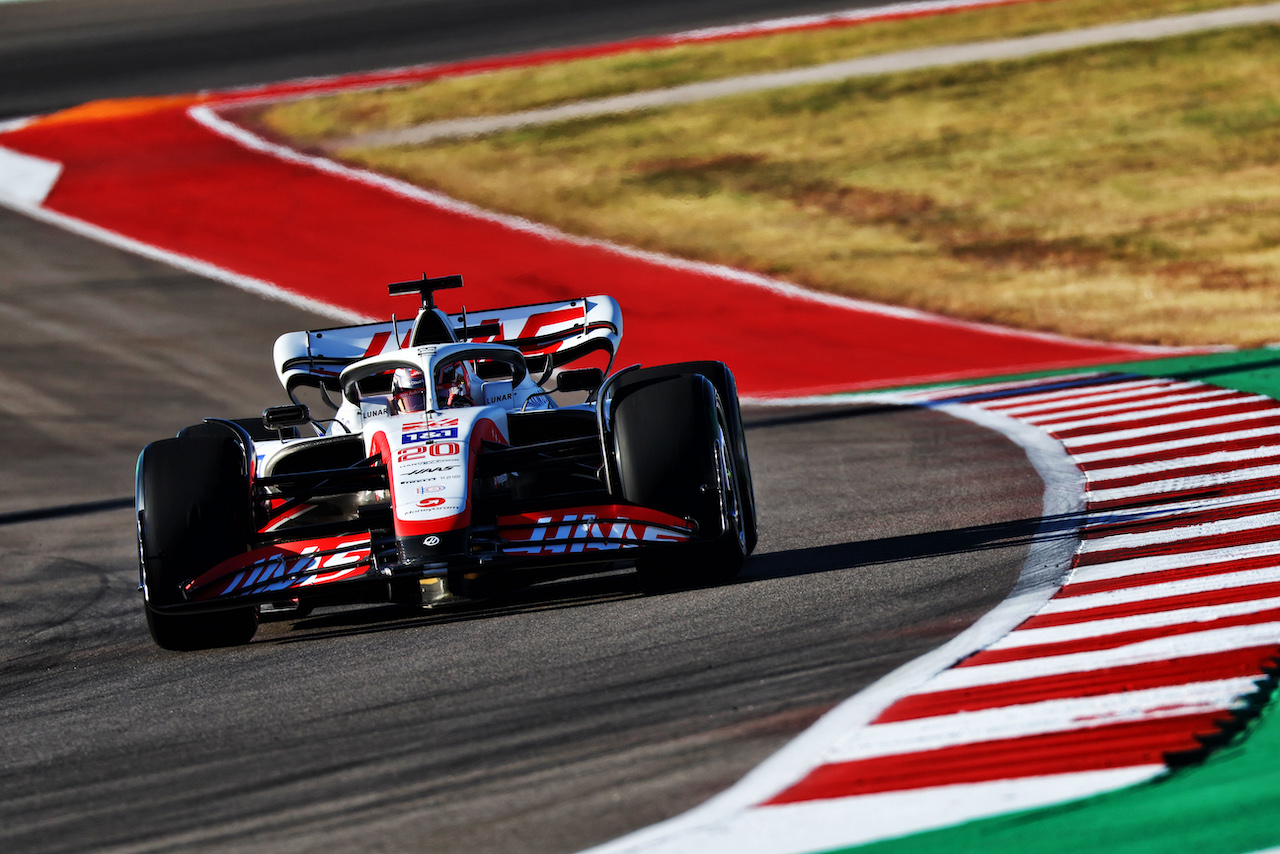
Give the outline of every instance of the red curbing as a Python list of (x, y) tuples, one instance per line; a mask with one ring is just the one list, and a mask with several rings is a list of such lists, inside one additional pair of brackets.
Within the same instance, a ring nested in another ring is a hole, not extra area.
[(1280, 607), (1221, 617), (1215, 619), (1156, 626), (1149, 628), (1088, 637), (1076, 640), (1007, 649), (985, 650), (959, 663), (958, 667), (975, 666), (1024, 660), (1040, 656), (1054, 656), (1117, 648), (1139, 642), (1194, 632), (1254, 624), (1260, 621), (1280, 622)]
[[(1260, 680), (1280, 655), (1280, 644), (1270, 643), (1259, 646), (1102, 669), (1092, 669), (1057, 675), (910, 696), (896, 703), (875, 720), (874, 724), (882, 724), (1070, 698), (1085, 698), (1188, 684), (1209, 679), (1224, 679), (1257, 675)], [(1181, 750), (1181, 735), (1172, 732), (1169, 750)], [(986, 773), (998, 775), (1004, 770), (998, 764)]]
[[(1151, 599), (1136, 603), (1124, 603), (1085, 610), (1043, 614), (1030, 618), (1020, 629), (1033, 629), (1091, 622), (1116, 618), (1158, 614), (1180, 609), (1205, 606), (1220, 606), (1234, 603), (1255, 601), (1280, 596), (1280, 581), (1257, 584), (1252, 584)], [(1272, 575), (1280, 575), (1280, 568), (1274, 566), (1266, 567)], [(1280, 639), (1276, 649), (1280, 652)]]
[[(936, 674), (887, 706), (867, 725), (838, 742), (831, 761), (819, 763), (781, 791), (758, 802), (758, 809), (943, 786), (954, 787), (1130, 767), (1139, 780), (1146, 770), (1200, 756), (1256, 708), (1249, 696), (1270, 681), (1280, 655), (1280, 546), (1280, 495), (1265, 425), (1276, 424), (1280, 403), (1268, 398), (1192, 383), (1101, 374), (897, 395), (897, 401), (932, 406), (963, 405), (1019, 421), (1066, 443), (1067, 452), (1086, 455), (1087, 501), (1071, 575), (1059, 591), (1007, 635)], [(973, 718), (1027, 731), (1013, 738), (985, 738), (964, 724)], [(1257, 431), (1231, 447), (1211, 441), (1214, 431)], [(1027, 710), (1056, 708), (1070, 704), (1070, 715), (1055, 711), (1052, 724), (1016, 723), (1040, 719)], [(1236, 686), (1215, 696), (1207, 686)], [(898, 731), (911, 726), (915, 743)], [(836, 756), (870, 754), (842, 762)]]
[(1164, 763), (1164, 754), (1172, 749), (1193, 750), (1202, 746), (1196, 737), (1215, 735), (1231, 716), (1220, 712), (1082, 728), (1077, 730), (956, 746), (923, 752), (906, 757), (892, 756), (824, 765), (762, 805), (769, 806), (904, 790)]

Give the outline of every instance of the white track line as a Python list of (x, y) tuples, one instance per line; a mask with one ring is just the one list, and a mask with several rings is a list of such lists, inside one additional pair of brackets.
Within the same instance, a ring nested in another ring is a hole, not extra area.
[(61, 172), (61, 164), (0, 148), (0, 205), (40, 221), (56, 226), (73, 233), (158, 262), (271, 299), (281, 301), (311, 312), (343, 322), (362, 322), (370, 318), (319, 302), (285, 290), (270, 282), (242, 275), (191, 257), (161, 249), (75, 218), (42, 207), (44, 199), (51, 190)]
[(1162, 763), (1118, 769), (1042, 776), (908, 790), (749, 809), (730, 817), (699, 816), (702, 820), (675, 826), (677, 818), (582, 853), (588, 854), (708, 854), (715, 851), (736, 854), (808, 854), (830, 852), (873, 841), (945, 827), (980, 818), (1048, 806), (1142, 783), (1168, 771)]
[[(960, 818), (1006, 811), (1012, 803), (1035, 805), (1052, 803), (1150, 777), (1164, 770), (1162, 765), (1105, 774), (1064, 775), (1049, 781), (955, 787), (958, 799), (952, 807), (938, 801), (940, 789), (838, 800), (843, 808), (833, 811), (830, 804), (813, 803), (797, 812), (788, 807), (753, 808), (822, 762), (822, 753), (837, 739), (866, 726), (895, 701), (927, 683), (936, 674), (1001, 638), (1038, 611), (1059, 588), (1070, 566), (1077, 540), (1045, 528), (1045, 536), (1034, 539), (1017, 586), (1006, 600), (949, 643), (901, 667), (827, 713), (818, 722), (731, 787), (694, 810), (592, 850), (595, 854), (649, 851), (662, 852), (720, 850), (777, 854), (815, 850), (821, 846), (808, 843), (794, 816), (830, 815), (835, 823), (813, 838), (830, 840), (830, 847), (948, 824)], [(1062, 451), (1062, 446), (1037, 429), (999, 415), (965, 406), (941, 405), (939, 410), (1000, 432), (1024, 448), (1045, 485), (1042, 515), (1047, 520), (1081, 515), (1083, 477)], [(987, 797), (997, 790), (1006, 798), (996, 808)], [(841, 405), (840, 398), (814, 398), (822, 406)], [(815, 823), (802, 818), (801, 826), (812, 829)], [(874, 810), (859, 820), (864, 805)], [(757, 835), (768, 828), (768, 839)]]
[[(746, 809), (735, 815), (723, 810), (701, 810), (606, 846), (600, 852), (697, 852), (713, 849), (778, 854), (818, 851), (954, 823), (965, 818), (1008, 812), (1043, 796), (1045, 804), (1126, 785), (1164, 773), (1164, 765), (1146, 765), (1093, 775), (1047, 775), (1019, 780), (937, 787)], [(1088, 620), (1040, 629), (1014, 630), (986, 647), (993, 651), (1024, 651), (1029, 658), (948, 668), (909, 691), (913, 696), (1069, 674), (1280, 644), (1280, 622), (1267, 612), (1280, 610), (1280, 595), (1258, 601), (1182, 608), (1176, 611)], [(1113, 724), (1235, 709), (1255, 690), (1255, 676), (1042, 702), (851, 728), (822, 755), (810, 757), (810, 769), (774, 767), (774, 780), (798, 779), (821, 764), (908, 755), (959, 745), (973, 745)], [(1115, 409), (1151, 404), (1136, 417), (1183, 414), (1191, 417), (1179, 424), (1107, 432), (1071, 444), (1086, 448), (1122, 437), (1145, 449), (1165, 450), (1165, 444), (1151, 436), (1188, 429), (1188, 421), (1247, 425), (1236, 432), (1254, 435), (1249, 416), (1199, 416), (1207, 402), (1232, 395), (1232, 402), (1263, 399), (1186, 383), (1121, 378), (1121, 383), (1037, 392), (1056, 380), (990, 384), (987, 388), (930, 389), (914, 393), (860, 396), (921, 406), (1026, 388), (1025, 396), (938, 407), (950, 412), (983, 412), (1007, 421), (1010, 411), (1033, 429), (1055, 429), (1054, 422), (1076, 424), (1099, 414), (1098, 406)], [(1166, 555), (1075, 569), (1068, 584), (1130, 576), (1140, 586), (1080, 596), (1061, 595), (1047, 602), (1039, 613), (1086, 616), (1098, 608), (1280, 581), (1280, 544), (1250, 550), (1234, 547), (1192, 554)], [(1178, 526), (1177, 515), (1207, 510), (1237, 508), (1280, 496), (1274, 489), (1254, 495), (1182, 500), (1150, 509), (1094, 514), (1090, 524), (1167, 518), (1173, 527), (1158, 534), (1122, 533), (1083, 542), (1083, 550), (1095, 553), (1207, 535), (1227, 535), (1278, 521), (1280, 512), (1269, 510), (1241, 518)], [(1120, 450), (1105, 473), (1122, 476), (1191, 465), (1242, 462), (1265, 457), (1267, 451), (1224, 452), (1212, 449), (1212, 438), (1175, 441), (1203, 451), (1189, 458), (1150, 466), (1123, 463), (1133, 450)], [(1270, 549), (1278, 566), (1142, 586), (1140, 574), (1175, 567), (1226, 564)], [(1081, 641), (1150, 629), (1181, 632), (1101, 649), (1035, 655), (1046, 644)], [(1266, 622), (1213, 628), (1214, 620), (1254, 616)], [(1164, 490), (1198, 482), (1190, 478), (1168, 478), (1157, 485)], [(1015, 791), (1029, 801), (991, 803)]]
[[(602, 249), (611, 253), (639, 260), (659, 268), (673, 269), (717, 279), (723, 282), (772, 292), (795, 299), (876, 316), (893, 317), (949, 329), (964, 329), (1000, 337), (1106, 349), (1112, 345), (1044, 333), (1022, 331), (988, 324), (957, 320), (926, 312), (814, 291), (777, 279), (726, 266), (686, 260), (605, 241), (577, 236), (528, 220), (487, 210), (379, 173), (352, 168), (323, 157), (303, 153), (262, 138), (222, 117), (211, 107), (194, 107), (187, 112), (192, 119), (212, 132), (248, 149), (269, 155), (285, 162), (309, 167), (321, 172), (369, 186), (464, 217), (495, 223), (516, 232), (529, 234), (564, 244)], [(1166, 355), (1180, 351), (1172, 348), (1125, 345), (1131, 350)]]
[(36, 206), (43, 204), (62, 173), (62, 165), (57, 162), (24, 154), (0, 147), (0, 203), (6, 199), (11, 205)]

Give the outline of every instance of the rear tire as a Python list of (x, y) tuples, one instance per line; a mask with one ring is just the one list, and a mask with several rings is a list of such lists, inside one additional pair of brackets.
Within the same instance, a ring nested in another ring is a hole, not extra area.
[(611, 420), (618, 473), (617, 494), (625, 501), (696, 521), (701, 541), (644, 556), (636, 562), (643, 584), (650, 589), (665, 589), (722, 583), (735, 577), (749, 552), (746, 515), (741, 486), (743, 479), (732, 443), (726, 408), (710, 378), (698, 373), (674, 373), (659, 367), (629, 374), (613, 396)]
[(165, 650), (191, 650), (248, 643), (256, 631), (258, 618), (253, 606), (191, 614), (164, 608), (186, 602), (181, 586), (222, 561), (248, 549), (253, 525), (244, 455), (238, 443), (230, 437), (191, 435), (152, 443), (144, 449), (138, 463), (138, 517), (140, 557), (147, 625), (154, 641)]

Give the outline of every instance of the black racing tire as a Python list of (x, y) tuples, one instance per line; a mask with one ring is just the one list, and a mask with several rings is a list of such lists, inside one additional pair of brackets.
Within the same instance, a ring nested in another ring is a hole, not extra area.
[(738, 474), (740, 478), (740, 491), (743, 508), (743, 523), (746, 539), (746, 552), (749, 556), (754, 550), (758, 541), (758, 521), (744, 425), (735, 377), (726, 364), (716, 361), (692, 361), (662, 366), (658, 370), (683, 373), (700, 373), (710, 380), (719, 395), (725, 414), (730, 443), (733, 449)]
[(627, 502), (696, 521), (700, 538), (696, 543), (655, 550), (637, 560), (637, 570), (646, 589), (661, 590), (722, 583), (732, 579), (741, 570), (748, 552), (737, 459), (731, 447), (726, 409), (711, 379), (699, 373), (668, 372), (658, 368), (629, 373), (612, 397), (610, 419), (617, 474), (616, 495)]
[(185, 602), (181, 586), (223, 560), (248, 550), (252, 533), (252, 515), (244, 452), (232, 437), (193, 435), (151, 443), (143, 451), (138, 462), (138, 531), (146, 620), (153, 640), (163, 649), (192, 650), (248, 643), (256, 631), (258, 619), (254, 606), (195, 613), (165, 610)]

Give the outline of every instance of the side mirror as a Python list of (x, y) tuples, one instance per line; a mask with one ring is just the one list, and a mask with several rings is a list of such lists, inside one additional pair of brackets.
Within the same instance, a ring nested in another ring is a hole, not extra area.
[(526, 366), (528, 371), (531, 376), (545, 378), (546, 373), (551, 369), (550, 358), (544, 354), (537, 355), (527, 355), (524, 357)]
[(302, 404), (270, 406), (262, 412), (262, 422), (267, 429), (279, 431), (285, 428), (297, 426), (310, 423), (310, 414), (307, 406)]
[(558, 374), (556, 392), (568, 392), (581, 391), (594, 392), (599, 389), (604, 380), (604, 371), (599, 368), (585, 368), (565, 371)]

